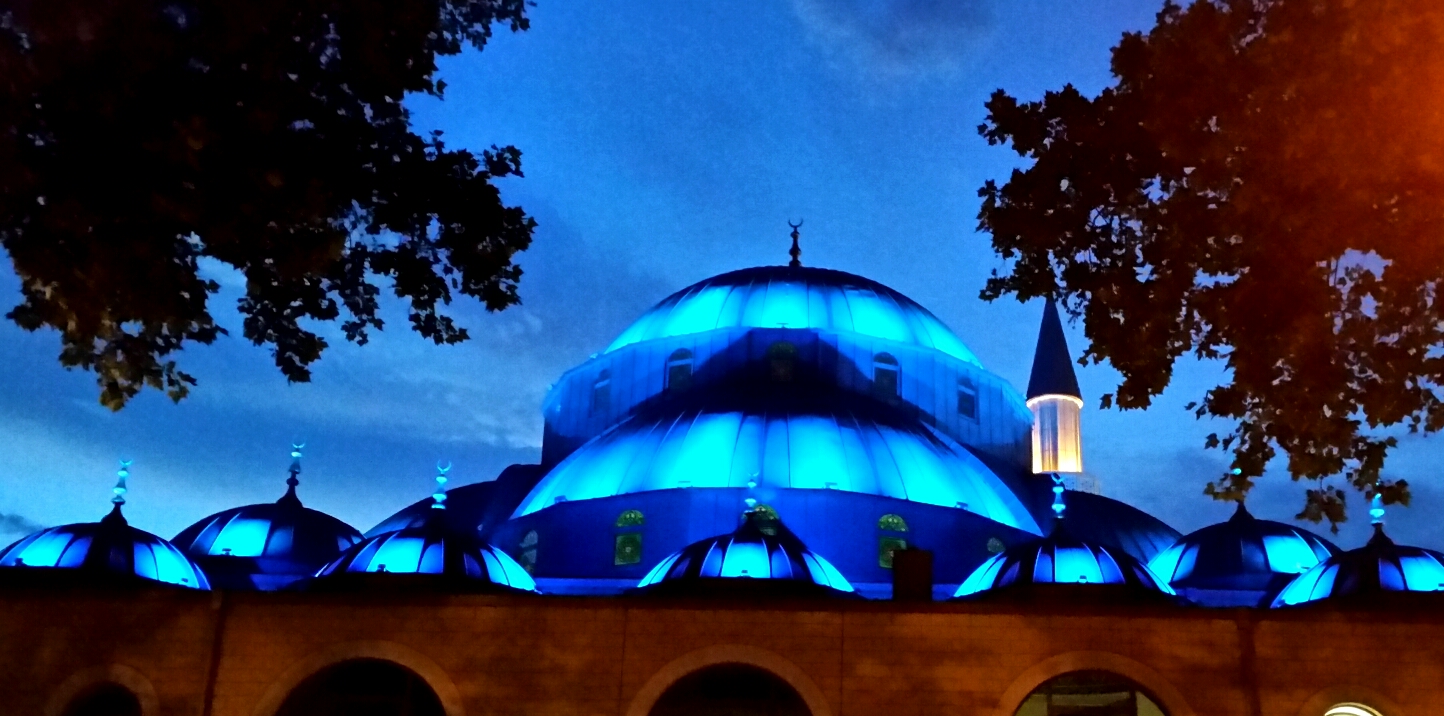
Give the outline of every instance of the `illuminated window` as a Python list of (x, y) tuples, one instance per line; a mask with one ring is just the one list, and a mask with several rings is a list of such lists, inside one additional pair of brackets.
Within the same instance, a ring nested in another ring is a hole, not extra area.
[(908, 532), (908, 527), (905, 521), (901, 516), (894, 514), (886, 514), (879, 519), (878, 526), (880, 530), (895, 532)]
[(797, 349), (795, 345), (786, 341), (779, 341), (768, 347), (767, 354), (771, 377), (775, 382), (790, 382), (793, 378), (797, 356)]
[(1015, 712), (1014, 716), (1168, 716), (1155, 700), (1132, 681), (1114, 673), (1102, 671), (1077, 671), (1056, 677), (1042, 684), (1027, 697)]
[(306, 679), (290, 693), (276, 714), (280, 716), (314, 716), (318, 714), (405, 714), (409, 716), (444, 716), (445, 711), (438, 697), (425, 680), (410, 670), (392, 662), (378, 659), (354, 659), (329, 666)]
[(537, 548), (539, 540), (538, 534), (534, 529), (527, 532), (519, 543), (519, 551), (520, 559), (518, 560), (522, 567), (529, 573), (535, 572), (534, 571), (537, 560)]
[(959, 378), (957, 388), (957, 412), (962, 416), (968, 418), (977, 418), (977, 393), (975, 385), (970, 377), (964, 376)]
[(614, 566), (622, 566), (638, 564), (642, 561), (642, 534), (637, 532), (615, 534), (614, 557)]
[(893, 566), (895, 552), (907, 548), (908, 543), (904, 535), (908, 530), (906, 522), (901, 516), (894, 514), (884, 514), (878, 521), (878, 528), (880, 532), (878, 540), (878, 563), (880, 567), (890, 570)]
[(625, 531), (615, 535), (614, 548), (614, 566), (622, 566), (638, 564), (642, 561), (642, 546), (643, 540), (640, 528), (644, 523), (644, 515), (640, 510), (631, 509), (621, 513), (615, 523), (616, 527)]
[(1380, 712), (1372, 708), (1356, 703), (1347, 703), (1334, 706), (1325, 712), (1324, 716), (1383, 716)]
[(693, 352), (685, 348), (674, 351), (669, 357), (666, 364), (665, 388), (670, 391), (683, 391), (689, 388), (691, 384), (693, 367)]
[(77, 696), (62, 712), (62, 716), (141, 716), (141, 706), (136, 696), (126, 688), (114, 683), (102, 683), (87, 689)]
[(879, 353), (874, 356), (874, 364), (873, 385), (875, 393), (880, 397), (888, 399), (899, 397), (899, 366), (897, 360), (888, 353)]
[(589, 415), (596, 415), (608, 413), (610, 409), (610, 372), (607, 368), (600, 372), (593, 386), (589, 410)]

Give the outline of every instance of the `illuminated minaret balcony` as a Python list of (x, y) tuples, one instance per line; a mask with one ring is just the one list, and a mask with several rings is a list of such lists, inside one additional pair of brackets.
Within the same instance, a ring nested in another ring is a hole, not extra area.
[(1083, 402), (1055, 303), (1050, 299), (1045, 306), (1027, 393), (1027, 404), (1033, 415), (1032, 446), (1032, 468), (1034, 473), (1079, 473), (1083, 472), (1082, 461), (1080, 418)]

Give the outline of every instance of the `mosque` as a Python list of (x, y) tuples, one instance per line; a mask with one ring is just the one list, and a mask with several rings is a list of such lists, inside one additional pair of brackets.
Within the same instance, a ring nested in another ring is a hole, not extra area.
[(862, 716), (922, 713), (961, 716), (1418, 716), (1433, 714), (1444, 673), (1444, 554), (1390, 541), (1378, 503), (1368, 544), (1339, 546), (1301, 527), (1253, 516), (1241, 503), (1231, 519), (1186, 535), (1099, 490), (1083, 469), (1079, 427), (1084, 405), (1055, 305), (1046, 305), (1025, 393), (990, 372), (940, 319), (901, 293), (861, 276), (801, 264), (795, 228), (790, 264), (737, 270), (706, 279), (661, 300), (603, 350), (561, 376), (545, 397), (541, 462), (509, 467), (493, 480), (446, 489), (447, 468), (438, 468), (436, 493), (363, 532), (302, 502), (300, 446), (277, 502), (239, 507), (204, 517), (168, 541), (130, 524), (123, 513), (129, 468), (123, 465), (109, 512), (100, 521), (42, 529), (0, 551), (0, 713), (57, 716), (534, 715), (619, 716)]

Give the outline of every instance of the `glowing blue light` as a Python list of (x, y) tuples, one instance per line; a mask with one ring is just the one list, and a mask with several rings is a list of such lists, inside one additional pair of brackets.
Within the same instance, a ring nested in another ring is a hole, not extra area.
[(1271, 606), (1275, 607), (1295, 605), (1327, 597), (1332, 590), (1339, 567), (1337, 563), (1326, 561), (1305, 572), (1287, 585), (1274, 600)]
[(960, 586), (953, 596), (958, 597), (967, 596), (991, 588), (997, 579), (998, 574), (1006, 561), (1003, 553), (993, 556), (971, 574)]
[(835, 332), (850, 332), (931, 347), (976, 366), (981, 364), (962, 342), (931, 313), (906, 297), (868, 279), (840, 272), (805, 268), (770, 267), (733, 272), (708, 279), (671, 295), (638, 319), (609, 346), (608, 352), (643, 341), (733, 327), (820, 329)]
[[(447, 549), (461, 551), (459, 562), (463, 567), (464, 576), (486, 579), (493, 583), (529, 591), (536, 591), (535, 581), (514, 559), (492, 546), (463, 535), (454, 535), (420, 526), (384, 533), (364, 540), (349, 549), (338, 558), (315, 573), (317, 577), (343, 573), (397, 573), (442, 575), (447, 573)], [(448, 540), (460, 540), (456, 545), (448, 544)]]
[(520, 504), (514, 516), (521, 517), (555, 504), (561, 496), (571, 501), (687, 486), (743, 488), (750, 483), (769, 488), (833, 489), (884, 496), (947, 507), (957, 506), (1011, 526), (1038, 534), (1040, 530), (1031, 515), (1004, 483), (968, 450), (947, 437), (923, 425), (888, 426), (846, 411), (823, 413), (788, 412), (748, 413), (693, 409), (660, 421), (634, 418), (592, 440), (553, 469)]
[(726, 551), (718, 577), (735, 577), (768, 578), (772, 574), (771, 563), (766, 547), (763, 543), (741, 542), (734, 542)]
[[(0, 567), (59, 568), (73, 569), (83, 567), (92, 548), (129, 551), (130, 575), (190, 588), (209, 589), (209, 583), (203, 572), (172, 544), (150, 533), (122, 524), (118, 526), (95, 523), (82, 523), (45, 529), (25, 537), (0, 552)], [(100, 564), (107, 570), (124, 572), (124, 562), (114, 560), (116, 552), (112, 551)], [(98, 542), (96, 538), (102, 529), (111, 531)]]
[[(1267, 555), (1270, 570), (1278, 573), (1300, 574), (1317, 565), (1321, 557), (1310, 544), (1301, 536), (1295, 533), (1286, 535), (1266, 535), (1262, 537), (1264, 548)], [(1328, 552), (1324, 552), (1325, 558)]]
[[(853, 592), (854, 588), (829, 561), (809, 550), (790, 532), (778, 524), (775, 535), (764, 533), (751, 522), (744, 524), (736, 533), (711, 538), (692, 544), (662, 560), (638, 582), (638, 588), (653, 586), (667, 581), (693, 578), (716, 579), (765, 579), (805, 581), (845, 592)], [(756, 519), (755, 514), (749, 514), (748, 520)]]
[(1115, 554), (1101, 546), (1084, 543), (1056, 532), (1048, 538), (1017, 546), (990, 558), (972, 572), (956, 591), (953, 597), (964, 597), (988, 590), (1022, 583), (1035, 584), (1132, 584), (1171, 595), (1175, 594), (1171, 587), (1141, 563), (1123, 553)]
[(227, 554), (239, 557), (258, 557), (264, 554), (272, 523), (268, 520), (248, 518), (238, 513), (234, 518), (229, 520), (219, 532), (210, 549), (211, 554)]
[(1406, 589), (1413, 591), (1436, 591), (1444, 589), (1444, 565), (1440, 562), (1435, 553), (1424, 551), (1419, 555), (1401, 555), (1399, 560)]

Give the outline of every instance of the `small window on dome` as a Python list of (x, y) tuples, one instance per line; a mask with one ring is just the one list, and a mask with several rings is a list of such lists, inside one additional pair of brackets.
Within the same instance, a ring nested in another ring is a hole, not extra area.
[(624, 511), (620, 514), (616, 521), (615, 526), (619, 528), (630, 527), (637, 527), (644, 524), (644, 516), (642, 512), (638, 510), (632, 509)]
[(691, 387), (693, 367), (693, 352), (685, 348), (674, 351), (666, 361), (665, 390), (676, 392), (684, 391)]
[(893, 568), (894, 552), (908, 548), (908, 543), (904, 535), (908, 530), (907, 522), (898, 514), (884, 514), (878, 521), (878, 528), (881, 533), (878, 538), (878, 563), (881, 568), (889, 569)]
[(901, 516), (894, 514), (886, 514), (879, 519), (877, 527), (881, 530), (895, 532), (908, 532), (908, 527), (905, 521)]
[(767, 356), (772, 379), (777, 382), (790, 382), (793, 378), (797, 356), (797, 349), (795, 345), (786, 341), (779, 341), (770, 345), (767, 351)]
[(642, 534), (638, 532), (629, 532), (615, 535), (614, 556), (614, 566), (625, 566), (639, 564), (642, 560)]
[(589, 415), (602, 415), (608, 413), (610, 409), (610, 381), (611, 377), (609, 369), (604, 369), (599, 374), (593, 386), (589, 408)]
[(957, 411), (961, 417), (972, 419), (977, 418), (977, 391), (973, 380), (967, 376), (963, 376), (958, 379), (957, 388)]
[(898, 361), (888, 353), (879, 353), (874, 356), (874, 367), (873, 385), (875, 393), (880, 397), (887, 399), (896, 399), (899, 394), (899, 383), (900, 373)]
[(538, 534), (534, 529), (527, 532), (519, 542), (519, 557), (518, 561), (521, 565), (529, 574), (534, 572), (535, 566), (537, 562), (537, 551), (539, 540)]

